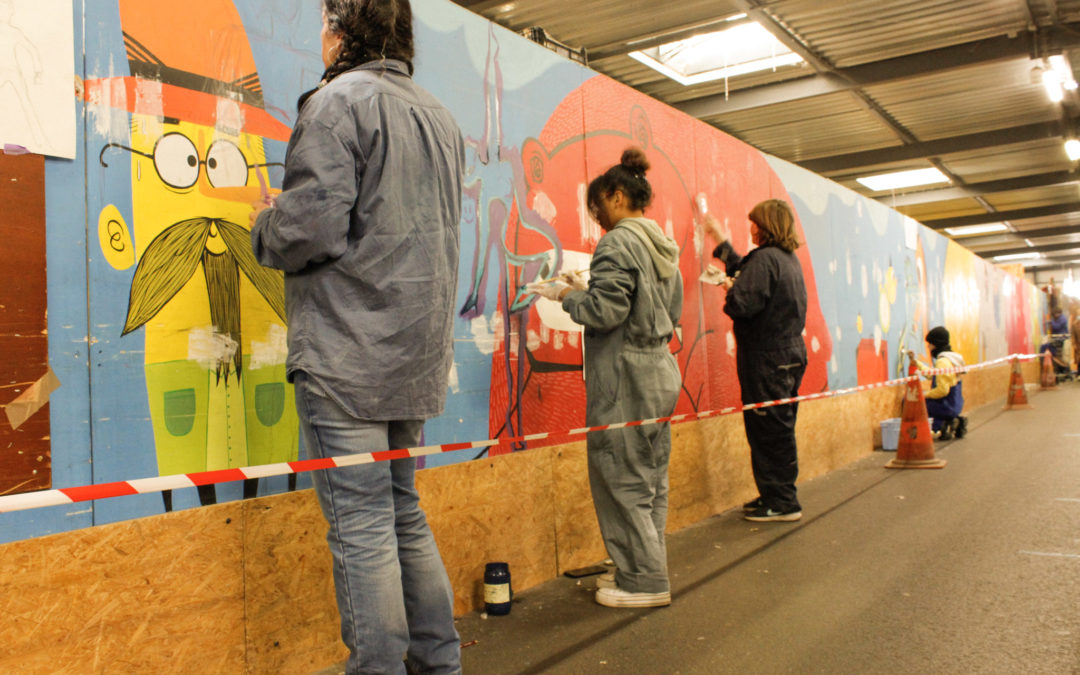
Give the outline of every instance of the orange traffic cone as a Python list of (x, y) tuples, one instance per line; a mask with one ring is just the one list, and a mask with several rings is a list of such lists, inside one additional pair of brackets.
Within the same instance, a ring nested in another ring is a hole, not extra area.
[(1005, 408), (1006, 410), (1021, 409), (1027, 409), (1032, 407), (1029, 403), (1027, 398), (1025, 385), (1019, 359), (1014, 356), (1008, 395), (1008, 399)]
[[(896, 458), (886, 463), (886, 468), (907, 469), (937, 469), (945, 467), (945, 460), (935, 458), (933, 441), (920, 380), (914, 379), (907, 383), (907, 389), (904, 400)], [(915, 375), (918, 371), (913, 360), (909, 368), (909, 376)]]
[(1047, 351), (1043, 352), (1042, 367), (1040, 381), (1040, 387), (1042, 390), (1057, 389), (1057, 380), (1053, 364), (1051, 352)]

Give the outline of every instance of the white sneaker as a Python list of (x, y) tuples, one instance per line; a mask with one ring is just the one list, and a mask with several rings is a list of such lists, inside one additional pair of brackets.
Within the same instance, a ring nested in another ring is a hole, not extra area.
[(670, 592), (654, 593), (630, 592), (617, 588), (601, 588), (597, 590), (595, 597), (597, 603), (606, 607), (621, 608), (642, 608), (667, 606), (671, 604)]
[(597, 579), (596, 585), (597, 589), (605, 588), (610, 589), (616, 588), (615, 576), (615, 572), (613, 571), (600, 575)]

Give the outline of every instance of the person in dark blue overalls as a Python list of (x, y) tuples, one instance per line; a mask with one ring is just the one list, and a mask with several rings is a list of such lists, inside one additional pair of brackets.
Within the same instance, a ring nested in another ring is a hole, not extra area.
[[(961, 415), (964, 405), (961, 376), (959, 373), (946, 373), (932, 376), (929, 390), (925, 392), (927, 415), (933, 419), (932, 430), (938, 433), (938, 440), (951, 440), (954, 436), (959, 439), (966, 435), (967, 427), (967, 418)], [(925, 337), (933, 362), (933, 369), (953, 369), (965, 366), (965, 361), (961, 355), (952, 351), (949, 331), (940, 325), (931, 329)], [(909, 355), (916, 363), (920, 371), (932, 368), (915, 359), (913, 352), (909, 351)]]

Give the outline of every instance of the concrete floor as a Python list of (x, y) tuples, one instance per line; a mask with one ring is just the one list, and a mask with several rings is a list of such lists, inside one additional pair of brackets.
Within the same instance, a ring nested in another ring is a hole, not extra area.
[(667, 608), (644, 610), (608, 609), (593, 603), (594, 577), (578, 580), (559, 578), (516, 595), (511, 615), (500, 617), (471, 613), (457, 621), (463, 642), (477, 641), (463, 650), (463, 669), (467, 674), (592, 673), (1080, 673), (1080, 384), (1066, 382), (1059, 390), (1034, 394), (1032, 410), (1002, 412), (1000, 403), (975, 411), (967, 438), (937, 445), (937, 455), (949, 461), (945, 469), (896, 471), (882, 468), (892, 453), (880, 452), (799, 487), (805, 518), (799, 523), (749, 523), (733, 510), (668, 537), (673, 604)]

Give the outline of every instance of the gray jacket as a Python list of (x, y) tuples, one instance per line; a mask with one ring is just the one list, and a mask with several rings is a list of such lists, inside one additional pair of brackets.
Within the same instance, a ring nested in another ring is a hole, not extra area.
[(287, 374), (306, 371), (311, 381), (355, 417), (368, 420), (426, 419), (442, 413), (453, 354), (453, 312), (456, 294), (464, 150), (461, 134), (451, 114), (432, 96), (413, 82), (403, 62), (389, 60), (368, 62), (335, 78), (305, 102), (287, 148), (283, 189), (274, 206), (260, 214), (252, 230), (253, 250), (261, 264), (284, 270), (288, 341)]

